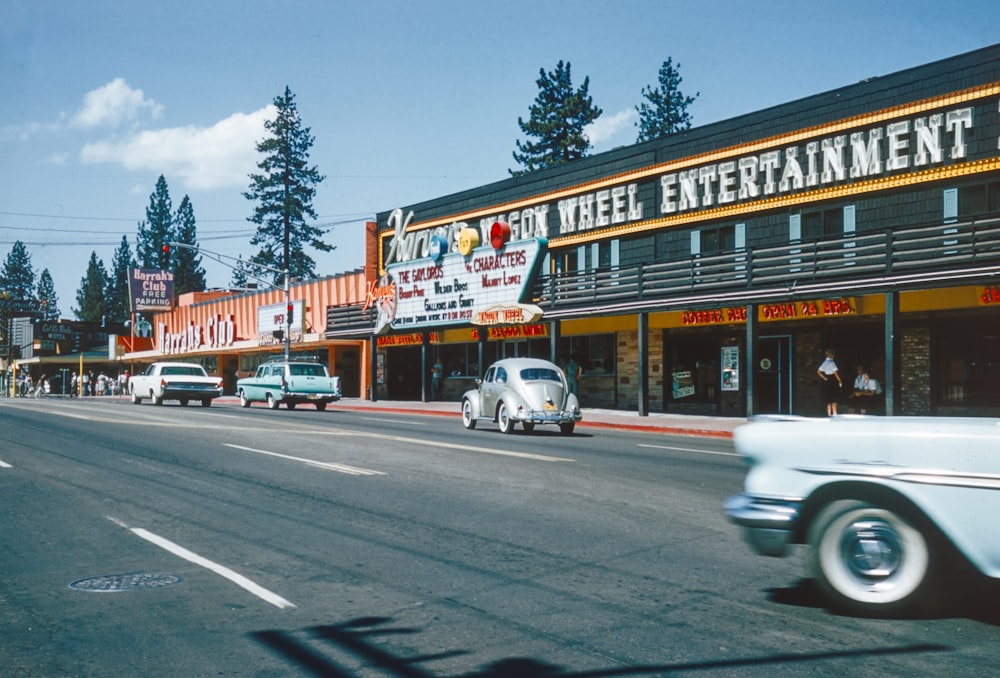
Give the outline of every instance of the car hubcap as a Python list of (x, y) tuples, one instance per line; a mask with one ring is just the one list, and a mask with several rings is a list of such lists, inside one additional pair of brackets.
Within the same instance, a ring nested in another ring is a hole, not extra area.
[(889, 523), (879, 520), (866, 519), (853, 522), (848, 527), (840, 541), (841, 554), (852, 576), (867, 585), (883, 581), (891, 577), (899, 568), (902, 562), (903, 554), (899, 536)]

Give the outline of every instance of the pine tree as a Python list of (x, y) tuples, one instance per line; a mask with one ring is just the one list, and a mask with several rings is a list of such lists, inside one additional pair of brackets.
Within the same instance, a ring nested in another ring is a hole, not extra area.
[(104, 293), (108, 285), (108, 278), (105, 267), (102, 261), (98, 259), (96, 252), (92, 251), (85, 277), (81, 279), (80, 287), (77, 293), (77, 303), (79, 308), (72, 310), (78, 319), (85, 322), (100, 323), (105, 320), (107, 313), (107, 305), (105, 300)]
[(54, 282), (48, 269), (46, 267), (40, 275), (37, 290), (37, 299), (42, 315), (42, 319), (48, 321), (54, 321), (59, 320), (61, 314), (58, 304), (58, 298), (55, 291)]
[[(205, 272), (201, 265), (202, 259), (197, 249), (177, 248), (172, 253), (174, 268), (174, 290), (176, 295), (192, 292), (204, 291), (206, 287)], [(190, 199), (186, 194), (178, 208), (174, 219), (176, 238), (177, 242), (197, 247), (196, 221)]]
[(249, 277), (248, 268), (246, 263), (242, 258), (242, 254), (237, 258), (237, 262), (233, 269), (230, 287), (234, 289), (240, 289), (247, 288)]
[(137, 257), (141, 268), (163, 269), (168, 270), (172, 269), (172, 252), (164, 252), (164, 245), (176, 240), (172, 217), (172, 205), (166, 180), (162, 174), (157, 181), (155, 191), (150, 196), (150, 203), (146, 210), (146, 220), (139, 223), (137, 235)]
[(535, 137), (537, 141), (516, 142), (517, 151), (513, 153), (514, 159), (522, 166), (523, 170), (508, 170), (513, 177), (541, 169), (554, 167), (586, 156), (591, 146), (584, 129), (602, 114), (602, 110), (594, 105), (589, 93), (589, 76), (578, 90), (574, 90), (571, 77), (571, 63), (559, 60), (555, 71), (548, 73), (541, 69), (539, 78), (536, 82), (539, 92), (530, 110), (530, 119), (526, 122), (519, 116), (518, 124), (522, 132), (529, 137)]
[(35, 276), (31, 261), (30, 255), (22, 241), (14, 241), (12, 248), (0, 270), (0, 291), (7, 293), (13, 301), (25, 302), (36, 299), (35, 290)]
[(105, 293), (107, 321), (109, 325), (123, 325), (131, 318), (131, 304), (129, 286), (129, 270), (137, 267), (129, 246), (127, 237), (123, 236), (120, 244), (113, 254), (112, 267)]
[(659, 87), (655, 89), (648, 87), (643, 88), (642, 94), (650, 104), (643, 103), (636, 107), (640, 119), (636, 124), (640, 130), (637, 142), (644, 142), (689, 129), (691, 125), (691, 117), (687, 109), (701, 93), (697, 91), (693, 97), (685, 96), (679, 89), (682, 79), (679, 73), (680, 63), (675, 67), (670, 57), (662, 65), (659, 72)]
[[(249, 220), (257, 225), (257, 231), (251, 240), (251, 245), (259, 245), (261, 249), (251, 257), (249, 264), (259, 264), (279, 269), (287, 269), (290, 276), (306, 279), (315, 277), (315, 262), (303, 249), (306, 244), (325, 253), (334, 248), (321, 240), (322, 230), (306, 223), (306, 218), (317, 219), (312, 205), (316, 191), (315, 187), (325, 179), (314, 166), (309, 166), (309, 151), (314, 141), (308, 127), (303, 127), (290, 89), (286, 86), (284, 94), (273, 101), (277, 111), (275, 119), (265, 122), (265, 128), (271, 135), (257, 144), (256, 150), (265, 157), (256, 165), (263, 173), (250, 175), (251, 183), (244, 197), (257, 203)], [(283, 274), (273, 274), (275, 284), (283, 284)]]

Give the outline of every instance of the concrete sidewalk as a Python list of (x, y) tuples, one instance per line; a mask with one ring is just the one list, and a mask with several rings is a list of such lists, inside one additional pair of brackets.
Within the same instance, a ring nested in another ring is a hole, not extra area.
[[(730, 438), (735, 428), (748, 422), (745, 418), (677, 415), (679, 414), (652, 413), (642, 418), (635, 412), (588, 408), (584, 408), (579, 428), (614, 428), (639, 431), (660, 432), (665, 434), (703, 436)], [(358, 398), (345, 398), (331, 406), (334, 410), (377, 411), (446, 416), (460, 420), (460, 403), (452, 402), (388, 401), (382, 400), (374, 402)]]

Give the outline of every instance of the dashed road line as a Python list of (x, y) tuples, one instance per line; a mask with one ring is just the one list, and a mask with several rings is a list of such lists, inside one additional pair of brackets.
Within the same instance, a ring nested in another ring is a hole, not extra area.
[(252, 594), (273, 605), (282, 609), (296, 607), (293, 603), (261, 586), (244, 576), (226, 567), (199, 555), (171, 541), (157, 535), (142, 528), (131, 528), (119, 519), (108, 516), (109, 520), (138, 536), (177, 556), (211, 571), (231, 581)]
[(323, 462), (249, 447), (227, 443), (223, 443), (224, 446), (236, 449), (255, 453), (300, 462), (309, 465), (350, 475), (365, 475), (369, 476), (378, 475), (386, 475), (384, 472), (346, 465), (329, 462)]
[(647, 448), (694, 453), (710, 455), (736, 457), (742, 457), (743, 455), (734, 452), (716, 451), (700, 449), (658, 445), (646, 444), (638, 444), (638, 447)]

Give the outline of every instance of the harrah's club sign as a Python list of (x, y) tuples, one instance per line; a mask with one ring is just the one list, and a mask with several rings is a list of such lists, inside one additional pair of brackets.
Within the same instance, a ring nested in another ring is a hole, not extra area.
[(478, 231), (466, 228), (457, 235), (457, 251), (453, 251), (448, 241), (442, 235), (432, 235), (427, 244), (428, 256), (389, 265), (379, 283), (369, 287), (365, 308), (374, 307), (377, 311), (376, 333), (390, 329), (404, 331), (427, 327), (470, 324), (494, 324), (533, 321), (540, 315), (540, 309), (523, 302), (547, 248), (545, 239), (510, 240), (510, 226), (499, 221), (491, 226), (489, 246), (478, 247)]

